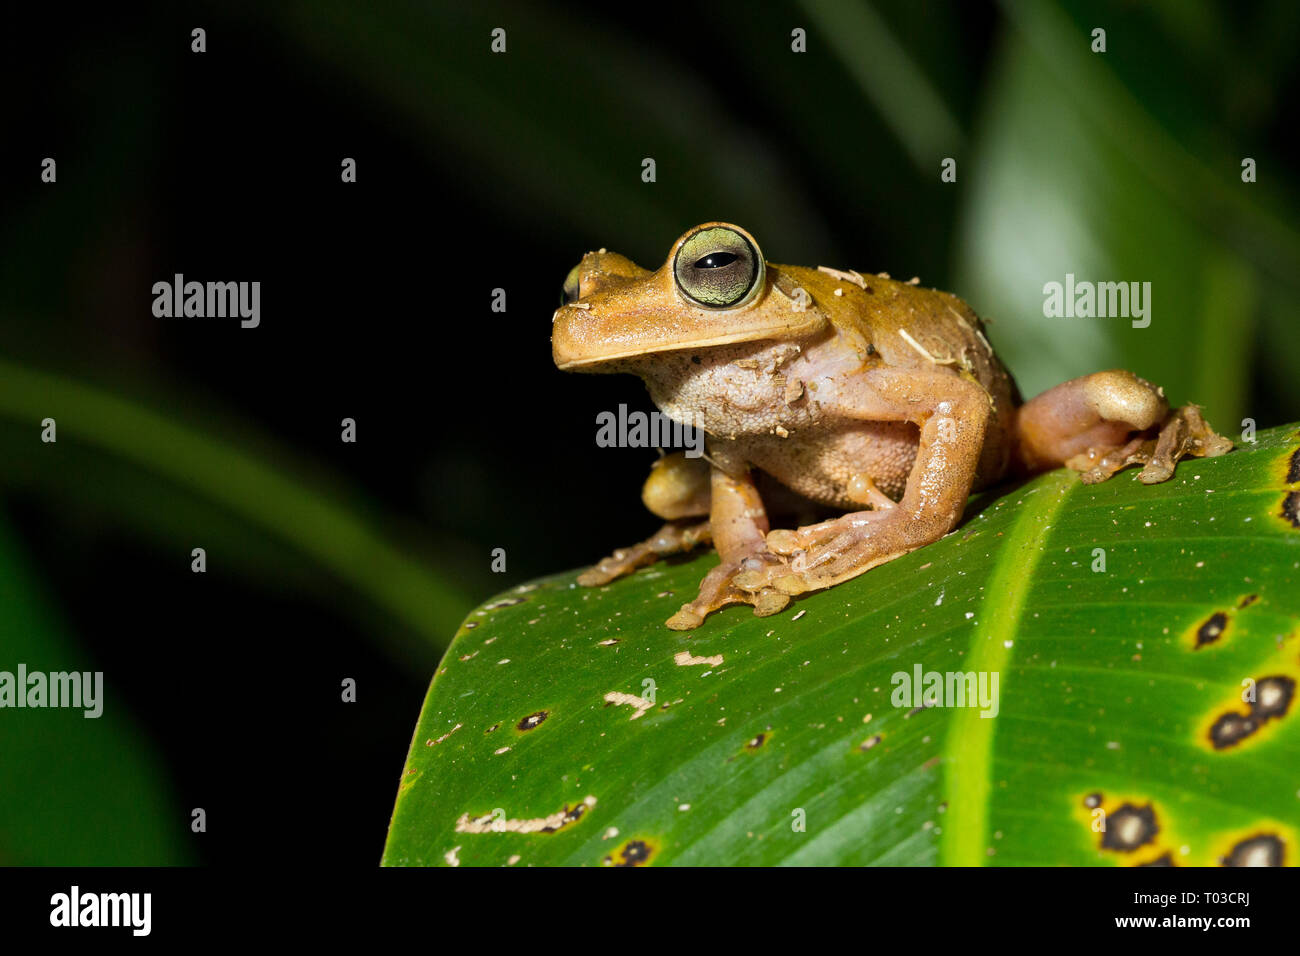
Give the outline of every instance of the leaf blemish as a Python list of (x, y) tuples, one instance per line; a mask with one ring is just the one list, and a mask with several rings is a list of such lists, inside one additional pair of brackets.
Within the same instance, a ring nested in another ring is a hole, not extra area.
[(1102, 848), (1122, 852), (1132, 852), (1144, 845), (1153, 841), (1159, 830), (1153, 806), (1137, 807), (1130, 803), (1125, 803), (1107, 818), (1101, 842)]
[(547, 719), (549, 715), (547, 711), (542, 710), (524, 717), (517, 725), (517, 729), (521, 731), (528, 731), (534, 729)]
[(1283, 500), (1281, 511), (1281, 516), (1295, 528), (1300, 530), (1300, 491), (1291, 491)]
[(437, 739), (430, 739), (426, 740), (426, 746), (435, 746), (442, 743), (463, 726), (461, 723), (457, 723), (452, 729)]
[(1196, 634), (1196, 649), (1217, 642), (1223, 635), (1226, 630), (1228, 622), (1227, 614), (1221, 612), (1215, 612), (1204, 622), (1199, 627)]
[(636, 720), (652, 707), (653, 703), (640, 696), (615, 691), (606, 693), (603, 698), (607, 706), (631, 706), (637, 709), (628, 720)]
[(682, 651), (674, 654), (674, 662), (679, 666), (690, 666), (707, 665), (711, 667), (718, 667), (723, 663), (724, 659), (722, 655), (702, 656), (693, 656), (689, 651)]
[(603, 859), (603, 864), (607, 866), (630, 867), (645, 865), (653, 856), (656, 848), (646, 840), (635, 839), (629, 841)]
[(1215, 750), (1222, 750), (1236, 745), (1253, 735), (1269, 721), (1280, 718), (1286, 714), (1295, 695), (1296, 681), (1289, 676), (1274, 675), (1257, 680), (1255, 687), (1255, 699), (1249, 702), (1249, 709), (1246, 714), (1230, 711), (1219, 716), (1210, 727), (1209, 734), (1210, 743)]
[(573, 806), (566, 805), (560, 810), (545, 817), (526, 819), (504, 819), (491, 812), (476, 818), (471, 818), (468, 813), (462, 814), (455, 825), (456, 832), (478, 834), (497, 832), (532, 833), (554, 833), (575, 823), (590, 809), (596, 805), (598, 799), (589, 795), (581, 802)]
[(1243, 840), (1235, 845), (1232, 850), (1221, 862), (1227, 867), (1282, 866), (1284, 858), (1284, 843), (1278, 836), (1271, 834), (1261, 834)]

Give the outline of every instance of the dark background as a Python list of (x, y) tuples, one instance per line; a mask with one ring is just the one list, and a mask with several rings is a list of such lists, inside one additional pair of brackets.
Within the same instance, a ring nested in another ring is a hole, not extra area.
[[(1293, 4), (964, 3), (620, 5), (593, 13), (571, 4), (299, 3), (64, 8), (7, 20), (3, 53), (8, 90), (0, 189), (0, 668), (104, 670), (106, 717), (0, 712), (0, 863), (377, 863), (409, 736), (439, 654), (465, 612), (511, 584), (584, 564), (653, 530), (637, 492), (654, 452), (595, 448), (595, 414), (623, 403), (651, 408), (635, 379), (562, 375), (549, 360), (549, 322), (566, 272), (586, 250), (605, 245), (654, 268), (686, 227), (716, 218), (746, 225), (773, 261), (890, 272), (958, 293), (995, 321), (991, 336), (1028, 393), (1096, 368), (1123, 365), (1165, 385), (1175, 401), (1198, 400), (1224, 433), (1296, 419), (1294, 308), (1300, 254), (1293, 156), (1286, 151), (1300, 22)], [(417, 565), (431, 584), (425, 613), (404, 614), (284, 529), (122, 448), (177, 456), (164, 429), (101, 427), (119, 399), (244, 456), (357, 520)], [(1154, 282), (1153, 325), (1043, 318), (1041, 287), (1065, 275)], [(153, 317), (151, 286), (179, 272), (193, 279), (262, 282), (262, 323)], [(59, 443), (39, 442), (42, 402), (59, 421)], [(190, 548), (207, 548), (207, 574), (190, 573)], [(1240, 182), (1241, 157), (1258, 160), (1259, 183)], [(190, 808), (207, 810), (208, 833), (190, 833)], [(340, 183), (341, 158), (357, 159), (358, 183)], [(1088, 50), (1093, 26), (1107, 28), (1107, 53)], [(339, 441), (341, 418), (357, 419), (357, 444)], [(939, 182), (945, 156), (958, 159), (958, 183)], [(39, 181), (43, 157), (57, 159), (58, 183)], [(343, 678), (358, 680), (358, 703), (339, 701)], [(507, 53), (490, 53), (492, 28), (507, 29)], [(806, 28), (808, 53), (790, 52), (792, 28)], [(508, 573), (489, 571), (494, 547), (507, 549)], [(193, 27), (207, 29), (207, 53), (190, 52)], [(656, 158), (657, 183), (640, 181), (645, 156)], [(489, 310), (496, 287), (507, 290), (507, 312)], [(71, 402), (68, 382), (93, 389)]]

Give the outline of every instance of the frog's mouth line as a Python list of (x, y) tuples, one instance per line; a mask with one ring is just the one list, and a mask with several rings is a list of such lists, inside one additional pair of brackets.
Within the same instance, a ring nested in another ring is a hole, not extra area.
[(802, 337), (814, 331), (823, 323), (813, 312), (811, 320), (797, 326), (775, 325), (737, 330), (726, 334), (666, 342), (661, 345), (651, 346), (640, 344), (633, 348), (556, 362), (558, 370), (566, 370), (669, 352), (688, 351), (768, 339), (777, 340)]

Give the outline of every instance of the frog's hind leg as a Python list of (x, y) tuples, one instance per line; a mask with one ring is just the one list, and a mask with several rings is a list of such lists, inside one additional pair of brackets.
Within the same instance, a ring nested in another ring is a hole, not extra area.
[(1021, 470), (1032, 473), (1064, 465), (1081, 473), (1084, 484), (1104, 481), (1120, 470), (1136, 463), (1145, 466), (1138, 479), (1151, 485), (1171, 478), (1177, 461), (1186, 456), (1213, 457), (1232, 450), (1232, 442), (1216, 434), (1203, 419), (1198, 406), (1190, 405), (1171, 410), (1161, 389), (1125, 370), (1110, 370), (1067, 381), (1032, 399), (1017, 411), (1017, 457)]
[(702, 459), (689, 459), (681, 452), (657, 460), (643, 487), (642, 498), (649, 511), (668, 521), (654, 535), (627, 548), (619, 549), (580, 575), (577, 580), (582, 586), (600, 586), (670, 555), (687, 552), (712, 540), (709, 520), (696, 520), (709, 514), (710, 500), (709, 465)]

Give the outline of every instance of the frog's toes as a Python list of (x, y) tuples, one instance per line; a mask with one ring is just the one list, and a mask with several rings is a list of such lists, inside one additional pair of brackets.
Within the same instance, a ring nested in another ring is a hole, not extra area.
[(1162, 426), (1150, 459), (1139, 476), (1139, 480), (1147, 484), (1162, 482), (1172, 476), (1177, 461), (1184, 457), (1216, 457), (1230, 451), (1234, 445), (1231, 441), (1215, 433), (1202, 417), (1198, 406), (1188, 405), (1173, 411)]
[(790, 603), (790, 595), (773, 589), (768, 588), (756, 593), (753, 602), (754, 614), (761, 617), (768, 616), (778, 613)]
[(708, 521), (687, 521), (683, 522), (669, 522), (649, 538), (630, 547), (617, 550), (577, 577), (577, 582), (583, 586), (600, 586), (672, 554), (687, 552), (699, 545), (710, 542), (710, 526)]
[(1099, 483), (1107, 480), (1117, 472), (1131, 465), (1150, 463), (1155, 445), (1155, 441), (1138, 436), (1121, 446), (1107, 449), (1091, 449), (1087, 452), (1075, 456), (1066, 462), (1067, 467), (1081, 472), (1080, 481), (1085, 484)]
[(697, 612), (689, 604), (684, 606), (666, 621), (666, 625), (671, 629), (681, 631), (693, 629), (703, 624), (704, 616)]
[(1170, 412), (1155, 438), (1147, 437), (1150, 432), (1133, 437), (1126, 444), (1107, 449), (1092, 449), (1067, 461), (1067, 466), (1082, 472), (1081, 481), (1086, 484), (1098, 483), (1108, 479), (1117, 472), (1131, 465), (1140, 464), (1144, 466), (1138, 480), (1146, 484), (1160, 483), (1172, 477), (1177, 462), (1183, 457), (1217, 457), (1231, 450), (1234, 443), (1214, 432), (1202, 417), (1198, 406), (1188, 405)]
[(765, 552), (746, 556), (739, 560), (723, 563), (713, 569), (701, 582), (699, 593), (695, 600), (685, 605), (667, 621), (667, 626), (675, 630), (689, 630), (699, 626), (708, 614), (722, 607), (737, 603), (752, 604), (756, 616), (766, 616), (780, 612), (789, 602), (789, 592), (785, 592), (769, 583), (774, 576), (777, 580), (790, 573), (788, 567), (781, 557)]
[(833, 540), (842, 530), (841, 519), (835, 518), (816, 524), (793, 529), (777, 529), (769, 532), (766, 538), (766, 545), (769, 551), (777, 555), (787, 557), (806, 551)]

